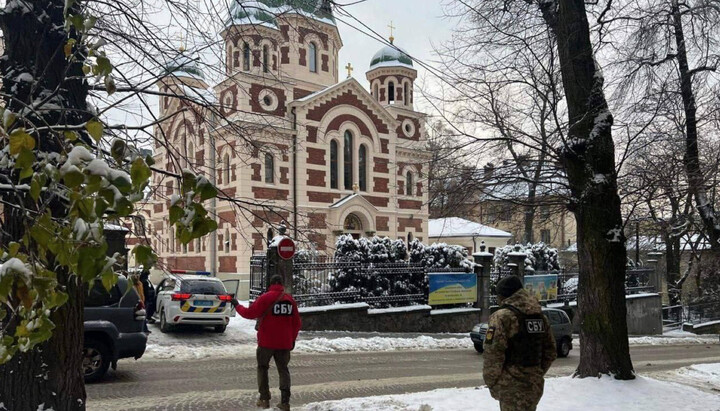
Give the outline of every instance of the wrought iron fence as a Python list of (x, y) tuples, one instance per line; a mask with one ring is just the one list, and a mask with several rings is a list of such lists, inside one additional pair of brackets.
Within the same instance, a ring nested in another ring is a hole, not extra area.
[[(405, 306), (409, 305), (426, 304), (428, 297), (428, 285), (427, 272), (466, 272), (461, 268), (427, 269), (420, 264), (405, 261), (386, 263), (335, 261), (329, 256), (314, 256), (310, 258), (305, 257), (295, 260), (293, 266), (293, 278), (294, 298), (300, 306), (315, 306), (342, 303), (364, 302), (373, 307)], [(264, 276), (268, 269), (266, 255), (256, 255), (251, 258), (250, 281), (250, 299), (256, 299), (265, 289)]]
[(677, 328), (681, 327), (684, 320), (684, 313), (682, 305), (676, 305), (672, 306), (662, 307), (662, 312), (663, 326), (667, 328)]
[(683, 316), (684, 314), (683, 322), (694, 324), (697, 324), (720, 320), (720, 299), (690, 304), (683, 307)]

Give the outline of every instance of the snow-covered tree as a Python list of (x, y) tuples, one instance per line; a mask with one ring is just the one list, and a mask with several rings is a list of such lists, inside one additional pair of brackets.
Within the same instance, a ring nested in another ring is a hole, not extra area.
[(525, 272), (530, 273), (536, 271), (546, 271), (559, 270), (560, 266), (558, 258), (558, 251), (541, 242), (534, 244), (527, 244), (524, 246), (520, 244), (513, 245), (509, 245), (496, 249), (494, 259), (495, 266), (501, 268), (506, 267), (510, 260), (508, 254), (516, 251), (526, 254), (525, 265)]

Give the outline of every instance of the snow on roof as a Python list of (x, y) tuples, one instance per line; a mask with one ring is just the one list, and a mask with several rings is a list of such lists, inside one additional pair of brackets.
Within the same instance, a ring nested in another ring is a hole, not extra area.
[[(639, 247), (641, 251), (656, 251), (663, 252), (666, 250), (666, 246), (661, 237), (649, 236), (640, 236), (637, 241), (634, 236), (631, 236), (626, 239), (626, 249), (634, 251), (636, 248), (636, 243), (639, 242)], [(696, 244), (699, 251), (708, 250), (710, 249), (710, 243), (705, 239), (701, 239), (700, 234), (695, 234), (691, 235), (686, 235), (680, 238), (680, 246), (682, 251), (692, 251)], [(562, 251), (577, 252), (577, 243), (574, 243)]]
[(336, 208), (341, 206), (354, 198), (359, 196), (359, 194), (355, 193), (353, 193), (339, 200), (335, 203), (330, 206), (330, 208)]
[(401, 49), (393, 45), (387, 45), (382, 48), (375, 54), (371, 60), (370, 67), (371, 70), (379, 67), (394, 67), (399, 66), (409, 68), (414, 70), (412, 59)]
[(432, 219), (429, 220), (429, 238), (455, 237), (469, 237), (476, 236), (510, 238), (512, 234), (504, 231), (457, 217), (448, 217), (450, 218)]
[(226, 25), (237, 24), (260, 24), (272, 28), (277, 29), (277, 17), (282, 15), (295, 14), (320, 22), (334, 26), (336, 25), (332, 10), (331, 4), (326, 1), (304, 0), (263, 0), (257, 1), (235, 0), (229, 10), (229, 18)]

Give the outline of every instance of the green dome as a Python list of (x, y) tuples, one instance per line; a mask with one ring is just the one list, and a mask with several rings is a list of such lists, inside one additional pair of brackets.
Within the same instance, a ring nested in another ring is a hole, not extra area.
[(190, 56), (183, 51), (180, 51), (179, 54), (165, 65), (163, 75), (166, 76), (172, 74), (178, 77), (190, 77), (204, 80), (205, 77), (199, 63), (199, 58), (194, 58)]
[(402, 50), (392, 45), (388, 45), (379, 50), (373, 57), (370, 63), (370, 69), (382, 67), (404, 67), (414, 69), (412, 59)]
[(227, 25), (238, 24), (259, 24), (277, 28), (276, 16), (283, 14), (293, 13), (297, 13), (316, 20), (335, 25), (335, 20), (332, 11), (331, 1), (325, 0), (267, 0), (253, 1), (235, 0), (230, 7), (230, 17)]

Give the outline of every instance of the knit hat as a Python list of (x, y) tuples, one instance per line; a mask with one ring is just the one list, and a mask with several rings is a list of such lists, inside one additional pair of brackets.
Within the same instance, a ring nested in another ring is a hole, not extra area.
[(502, 297), (505, 298), (509, 297), (519, 290), (523, 288), (522, 282), (519, 277), (513, 275), (504, 278), (499, 281), (496, 286), (497, 294)]

